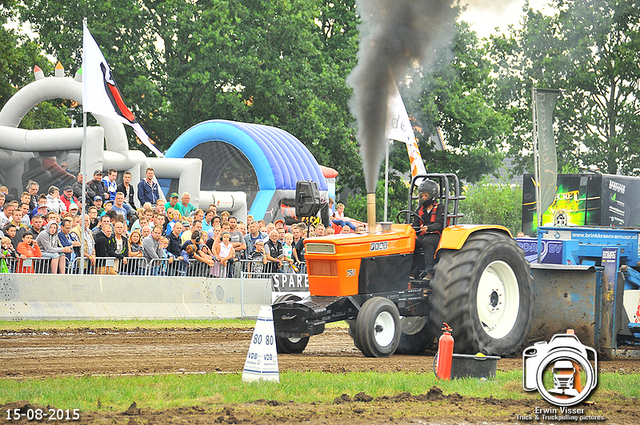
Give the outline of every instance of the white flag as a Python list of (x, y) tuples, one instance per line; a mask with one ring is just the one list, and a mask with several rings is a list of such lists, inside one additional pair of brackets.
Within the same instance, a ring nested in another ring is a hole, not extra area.
[(140, 140), (159, 157), (165, 157), (151, 142), (148, 136), (124, 102), (107, 62), (85, 23), (83, 23), (83, 53), (82, 70), (83, 92), (83, 111), (89, 112), (104, 116), (131, 126)]
[(393, 78), (389, 78), (389, 90), (387, 110), (387, 114), (386, 135), (387, 139), (400, 141), (406, 144), (407, 149), (410, 160), (412, 178), (420, 174), (426, 174), (426, 170), (421, 155), (414, 132), (403, 102), (395, 82)]

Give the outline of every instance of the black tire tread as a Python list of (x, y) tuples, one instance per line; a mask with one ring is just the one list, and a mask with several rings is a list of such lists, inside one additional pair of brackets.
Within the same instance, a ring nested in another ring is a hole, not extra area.
[[(309, 341), (309, 337), (300, 338), (300, 340), (294, 343), (288, 338), (280, 337), (276, 336), (276, 343), (277, 353), (282, 354), (299, 354), (303, 352), (307, 345)], [(302, 298), (294, 294), (285, 294), (275, 300), (274, 304), (291, 300), (294, 301), (300, 301)]]
[[(399, 313), (397, 308), (394, 303), (385, 298), (379, 297), (375, 297), (366, 301), (359, 312), (356, 321), (356, 329), (358, 342), (360, 346), (360, 351), (367, 357), (373, 357), (384, 358), (389, 357), (394, 354), (400, 339), (400, 332)], [(386, 347), (379, 347), (376, 343), (373, 334), (373, 325), (377, 316), (385, 310), (389, 311), (394, 319), (395, 327), (394, 331), (395, 335), (390, 345)]]
[(352, 320), (346, 320), (349, 326), (348, 331), (349, 336), (353, 339), (354, 345), (358, 350), (362, 351), (359, 341), (358, 336), (356, 324), (356, 320), (354, 319)]
[(400, 354), (414, 355), (423, 354), (426, 350), (434, 345), (434, 341), (437, 334), (436, 328), (432, 326), (430, 321), (427, 321), (422, 329), (416, 333), (411, 335), (403, 332), (401, 334), (399, 343), (395, 353)]
[[(514, 353), (524, 344), (531, 325), (533, 295), (531, 285), (532, 280), (529, 269), (529, 265), (516, 242), (505, 234), (498, 231), (481, 231), (470, 235), (462, 248), (457, 251), (447, 250), (439, 253), (439, 260), (435, 268), (435, 279), (431, 282), (430, 307), (430, 321), (436, 329), (441, 328), (444, 320), (453, 328), (455, 352), (473, 354), (480, 352), (490, 355), (508, 356)], [(478, 322), (473, 289), (479, 276), (482, 258), (500, 249), (500, 255), (504, 258), (516, 255), (522, 259), (516, 257), (511, 260), (521, 269), (518, 273), (514, 268), (521, 289), (520, 307), (528, 310), (525, 316), (521, 316), (510, 334), (499, 340), (489, 337)]]

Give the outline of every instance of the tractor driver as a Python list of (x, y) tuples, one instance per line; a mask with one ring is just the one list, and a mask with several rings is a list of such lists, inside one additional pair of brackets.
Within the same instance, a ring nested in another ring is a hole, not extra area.
[[(436, 249), (439, 242), (444, 225), (444, 206), (436, 202), (440, 191), (438, 184), (431, 180), (425, 179), (419, 186), (418, 190), (420, 198), (419, 206), (415, 212), (418, 216), (414, 217), (413, 227), (417, 230), (416, 251), (417, 253), (421, 247), (424, 253), (424, 263), (426, 274), (423, 278), (427, 280), (433, 279)], [(412, 275), (418, 277), (420, 273), (422, 262), (420, 258), (416, 256), (414, 269)]]

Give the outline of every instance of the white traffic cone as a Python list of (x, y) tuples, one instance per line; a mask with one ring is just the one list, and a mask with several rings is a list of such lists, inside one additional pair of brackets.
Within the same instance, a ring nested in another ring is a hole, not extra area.
[(262, 306), (260, 310), (245, 363), (242, 376), (243, 381), (250, 382), (259, 380), (279, 382), (279, 372), (277, 356), (277, 351), (275, 339), (275, 331), (271, 306)]

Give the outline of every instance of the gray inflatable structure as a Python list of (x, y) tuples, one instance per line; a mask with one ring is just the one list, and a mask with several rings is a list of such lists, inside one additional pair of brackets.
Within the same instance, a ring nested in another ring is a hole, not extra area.
[[(42, 71), (36, 67), (34, 71), (35, 80), (17, 92), (5, 105), (0, 112), (0, 178), (12, 191), (19, 194), (24, 190), (24, 175), (29, 172), (30, 160), (42, 156), (51, 158), (58, 152), (68, 151), (73, 152), (77, 160), (83, 141), (83, 127), (56, 129), (26, 130), (18, 127), (25, 115), (42, 101), (59, 98), (72, 100), (82, 105), (82, 78), (79, 72), (74, 78), (66, 77), (64, 69), (58, 64), (53, 77), (45, 77)], [(228, 209), (239, 217), (247, 217), (246, 194), (239, 192), (200, 191), (202, 161), (198, 158), (149, 158), (141, 151), (129, 149), (126, 133), (123, 124), (103, 116), (94, 115), (99, 125), (86, 128), (86, 161), (85, 168), (90, 179), (94, 170), (98, 169), (105, 170), (113, 168), (120, 172), (129, 171), (132, 175), (132, 182), (139, 182), (148, 167), (153, 167), (157, 179), (178, 179), (178, 193), (187, 192), (191, 194), (192, 204), (206, 208), (211, 203), (233, 206)], [(233, 204), (223, 202), (226, 198), (233, 198)]]

